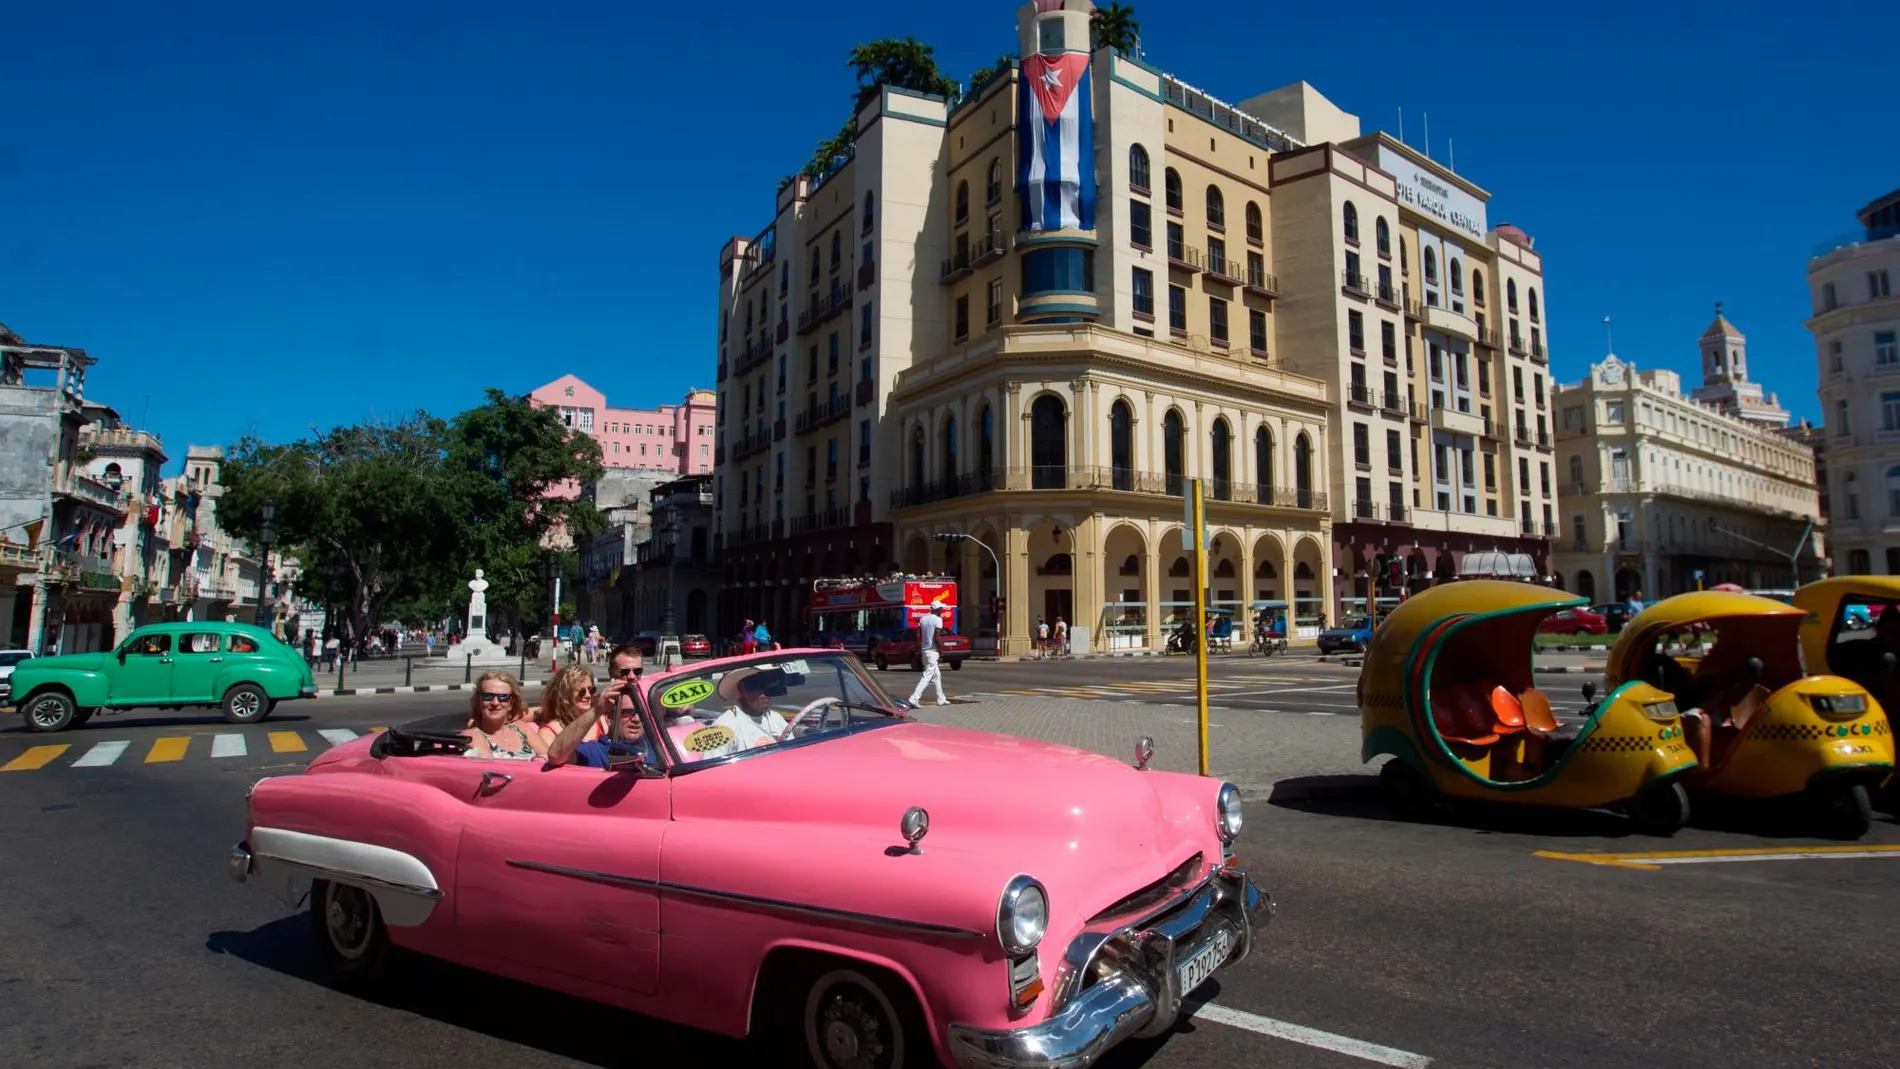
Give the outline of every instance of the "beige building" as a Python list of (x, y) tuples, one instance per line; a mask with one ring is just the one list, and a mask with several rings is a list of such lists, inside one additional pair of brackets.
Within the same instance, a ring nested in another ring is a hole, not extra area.
[[(1559, 585), (1598, 602), (1622, 601), (1639, 592), (1647, 601), (1698, 588), (1731, 582), (1750, 589), (1790, 588), (1825, 573), (1827, 563), (1812, 449), (1757, 415), (1727, 414), (1684, 394), (1675, 371), (1640, 371), (1612, 355), (1592, 366), (1588, 379), (1556, 389), (1557, 445), (1566, 527), (1554, 558)], [(1740, 333), (1720, 315), (1702, 341), (1718, 335), (1736, 341), (1735, 362), (1746, 361)], [(1799, 552), (1799, 575), (1792, 571), (1790, 554)]]
[[(1408, 587), (1499, 569), (1540, 578), (1555, 520), (1540, 258), (1521, 231), (1484, 223), (1486, 192), (1384, 134), (1372, 134), (1302, 82), (1231, 107), (1142, 62), (1105, 50), (1081, 57), (1093, 215), (1086, 223), (1037, 184), (1045, 166), (1073, 178), (1067, 146), (1036, 141), (1037, 120), (1021, 121), (1067, 50), (1087, 46), (1089, 3), (1022, 7), (1017, 48), (1038, 73), (1027, 87), (1019, 64), (952, 103), (885, 89), (859, 110), (852, 156), (781, 189), (774, 225), (723, 250), (715, 498), (726, 583), (720, 626), (759, 616), (794, 634), (813, 578), (900, 569), (960, 575), (979, 630), (992, 626), (991, 597), (1005, 596), (1005, 648), (1021, 650), (1037, 617), (1065, 617), (1080, 648), (1151, 647), (1193, 594), (1179, 532), (1184, 480), (1206, 480), (1213, 534), (1209, 597), (1228, 608), (1263, 599), (1292, 601), (1307, 627), (1365, 604), (1374, 563), (1395, 567)], [(946, 530), (977, 536), (1003, 559), (1002, 584), (981, 547), (932, 540)]]
[(1859, 231), (1830, 243), (1808, 262), (1807, 275), (1814, 313), (1806, 324), (1815, 337), (1819, 374), (1818, 392), (1826, 436), (1829, 517), (1837, 569), (1844, 574), (1900, 574), (1900, 302), (1894, 291), (1900, 279), (1900, 189), (1861, 208)]

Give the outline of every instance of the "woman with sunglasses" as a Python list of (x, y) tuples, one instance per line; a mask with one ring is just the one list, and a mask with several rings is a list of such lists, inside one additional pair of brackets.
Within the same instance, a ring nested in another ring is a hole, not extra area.
[[(540, 707), (534, 719), (538, 739), (544, 750), (570, 726), (585, 717), (591, 719), (598, 692), (591, 672), (583, 666), (571, 665), (557, 672), (544, 688)], [(582, 741), (591, 741), (600, 735), (597, 724)]]
[(514, 676), (506, 671), (490, 671), (482, 674), (473, 693), (464, 736), (469, 738), (471, 745), (465, 753), (469, 758), (528, 760), (546, 755), (546, 745), (531, 725), (523, 726), (529, 711)]

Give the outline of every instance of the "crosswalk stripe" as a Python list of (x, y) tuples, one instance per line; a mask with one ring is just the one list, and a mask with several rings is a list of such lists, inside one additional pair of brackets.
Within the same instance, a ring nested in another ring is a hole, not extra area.
[(247, 752), (247, 742), (244, 735), (235, 733), (222, 733), (214, 736), (211, 754), (213, 758), (243, 757)]
[(297, 752), (307, 750), (307, 746), (299, 734), (294, 731), (273, 731), (268, 734), (271, 747), (274, 752)]
[(70, 748), (70, 744), (35, 745), (4, 765), (0, 765), (0, 772), (35, 770), (43, 767), (58, 757)]
[(333, 746), (340, 745), (352, 741), (357, 737), (355, 732), (349, 729), (320, 729), (318, 734)]
[(189, 737), (168, 737), (154, 740), (144, 763), (158, 763), (179, 761), (185, 756), (189, 742)]
[(96, 744), (74, 762), (73, 767), (102, 767), (114, 764), (130, 746), (129, 741), (107, 741)]

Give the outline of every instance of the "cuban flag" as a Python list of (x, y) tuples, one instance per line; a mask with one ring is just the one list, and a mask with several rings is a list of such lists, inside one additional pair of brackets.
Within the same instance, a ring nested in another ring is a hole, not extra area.
[(1017, 188), (1023, 205), (1023, 230), (1094, 229), (1095, 183), (1089, 54), (1084, 52), (1027, 55), (1020, 63), (1019, 179)]

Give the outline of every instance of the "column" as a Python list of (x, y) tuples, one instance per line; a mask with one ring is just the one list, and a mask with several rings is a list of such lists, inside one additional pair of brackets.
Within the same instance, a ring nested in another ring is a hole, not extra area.
[(1141, 575), (1142, 598), (1146, 605), (1146, 644), (1149, 650), (1159, 651), (1164, 647), (1161, 635), (1159, 609), (1160, 573), (1163, 548), (1158, 542), (1160, 525), (1150, 523), (1146, 535), (1146, 552)]
[(1012, 381), (1004, 384), (1002, 429), (1008, 437), (1008, 468), (1020, 473), (1008, 481), (1010, 489), (1027, 489), (1030, 485), (1030, 457), (1026, 445), (1030, 413), (1022, 403), (1021, 383)]
[[(48, 609), (49, 591), (43, 576), (32, 584), (27, 642), (26, 648), (34, 652), (36, 656), (44, 656), (49, 652), (41, 647), (45, 637)], [(46, 562), (43, 558), (40, 565), (44, 568)]]
[(1001, 555), (1005, 574), (1003, 591), (1006, 602), (1006, 623), (1005, 627), (1007, 652), (1020, 655), (1029, 651), (1029, 616), (1033, 615), (1027, 601), (1029, 595), (1028, 554), (1029, 532), (1012, 524), (1010, 518), (1004, 517), (1004, 550)]
[(1074, 529), (1072, 550), (1074, 565), (1072, 580), (1074, 618), (1068, 621), (1072, 631), (1078, 620), (1090, 629), (1090, 646), (1078, 652), (1087, 653), (1102, 648), (1100, 631), (1103, 615), (1104, 590), (1103, 539), (1104, 525), (1099, 515), (1090, 515), (1081, 519)]
[[(1251, 527), (1244, 528), (1241, 537), (1239, 568), (1241, 572), (1237, 589), (1237, 596), (1241, 602), (1240, 611), (1236, 613), (1236, 626), (1238, 627), (1241, 618), (1247, 615), (1247, 610), (1256, 599), (1255, 586), (1256, 581), (1254, 557), (1255, 541), (1258, 533)], [(1252, 634), (1250, 625), (1247, 633)]]

